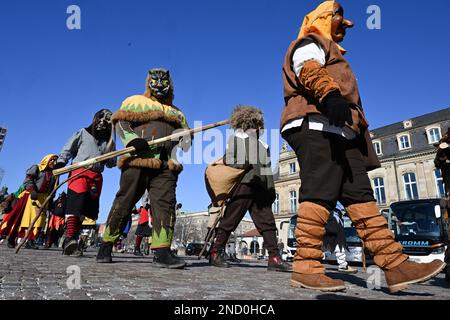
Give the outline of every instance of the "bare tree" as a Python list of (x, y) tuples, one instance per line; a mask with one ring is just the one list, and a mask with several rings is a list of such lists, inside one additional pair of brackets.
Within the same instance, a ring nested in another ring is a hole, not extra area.
[(183, 246), (186, 246), (188, 242), (190, 235), (192, 235), (193, 221), (193, 219), (187, 217), (183, 217), (176, 220), (176, 224), (175, 225), (173, 238), (180, 242)]

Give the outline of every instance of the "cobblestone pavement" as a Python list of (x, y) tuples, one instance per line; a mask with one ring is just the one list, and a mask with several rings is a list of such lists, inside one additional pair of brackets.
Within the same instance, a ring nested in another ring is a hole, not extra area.
[[(187, 257), (188, 266), (183, 270), (171, 270), (152, 267), (152, 256), (136, 257), (130, 254), (115, 254), (113, 264), (97, 264), (95, 260), (96, 250), (90, 249), (80, 258), (62, 256), (58, 249), (42, 250), (23, 250), (17, 255), (3, 244), (0, 248), (0, 299), (10, 299), (19, 300), (26, 299), (89, 300), (93, 299), (122, 300), (134, 299), (179, 300), (256, 300), (267, 299), (271, 300), (326, 299), (434, 299), (450, 300), (450, 285), (442, 274), (424, 284), (410, 286), (408, 290), (395, 295), (389, 295), (383, 275), (375, 266), (370, 273), (359, 272), (355, 275), (346, 275), (335, 272), (336, 266), (328, 265), (327, 268), (332, 276), (346, 281), (348, 290), (344, 293), (322, 293), (306, 289), (290, 288), (290, 273), (268, 272), (266, 268), (266, 262), (244, 262), (226, 270), (209, 266), (206, 260)], [(370, 277), (376, 278), (377, 274), (381, 276), (381, 289), (368, 289), (366, 280)], [(81, 272), (81, 289), (69, 289), (67, 283), (77, 285), (71, 276), (75, 275), (78, 267)]]

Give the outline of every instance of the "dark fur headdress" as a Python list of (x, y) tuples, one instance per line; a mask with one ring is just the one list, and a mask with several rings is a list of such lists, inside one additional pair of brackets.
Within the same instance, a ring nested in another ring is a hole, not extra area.
[(233, 129), (240, 129), (244, 131), (251, 129), (264, 129), (264, 123), (263, 112), (258, 108), (250, 106), (242, 106), (240, 105), (234, 108), (230, 121), (230, 124)]

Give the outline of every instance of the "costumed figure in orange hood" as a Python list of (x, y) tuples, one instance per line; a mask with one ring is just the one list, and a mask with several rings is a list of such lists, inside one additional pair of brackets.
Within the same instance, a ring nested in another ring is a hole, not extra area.
[(394, 240), (394, 236), (388, 228), (386, 219), (379, 213), (367, 173), (381, 165), (374, 151), (368, 129), (368, 123), (364, 115), (356, 79), (349, 64), (343, 56), (345, 51), (339, 44), (344, 38), (347, 29), (353, 27), (353, 23), (344, 18), (344, 10), (336, 1), (325, 1), (305, 17), (298, 38), (292, 42), (287, 51), (283, 67), (284, 92), (285, 106), (281, 116), (281, 131), (284, 138), (296, 153), (300, 166), (301, 183), (296, 231), (297, 249), (294, 259), (291, 284), (296, 287), (302, 287), (326, 291), (338, 291), (345, 290), (344, 282), (327, 277), (321, 262), (323, 255), (321, 249), (325, 226), (331, 210), (335, 208), (337, 201), (341, 202), (344, 206), (366, 248), (374, 255), (374, 263), (384, 271), (390, 292), (395, 292), (405, 289), (408, 284), (422, 282), (435, 276), (446, 266), (440, 259), (423, 265), (409, 261), (407, 255), (402, 254), (402, 246)]

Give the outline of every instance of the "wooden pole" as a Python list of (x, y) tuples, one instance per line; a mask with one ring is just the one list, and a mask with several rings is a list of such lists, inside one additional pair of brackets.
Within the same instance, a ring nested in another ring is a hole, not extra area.
[[(90, 159), (81, 162), (59, 169), (53, 171), (53, 175), (58, 176), (70, 172), (79, 168), (90, 166), (97, 163), (101, 162), (123, 155), (134, 152), (136, 151), (134, 147), (130, 147), (120, 150), (112, 152)], [(148, 141), (148, 145), (151, 146), (163, 143), (169, 141), (175, 140), (187, 135), (192, 135), (199, 132), (205, 131), (210, 129), (228, 124), (230, 120), (225, 120), (216, 123), (200, 127), (187, 130), (183, 130), (168, 136), (150, 141)]]
[[(202, 256), (207, 248), (208, 244), (212, 244), (211, 238), (212, 239), (214, 239), (217, 225), (219, 223), (223, 216), (225, 208), (225, 204), (224, 203), (221, 207), (220, 211), (217, 215), (210, 230), (209, 229), (205, 238), (205, 242), (201, 251), (198, 256), (198, 260), (199, 260), (203, 257)], [(208, 248), (211, 249), (211, 248), (212, 247)]]

